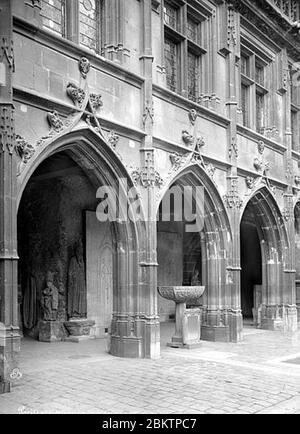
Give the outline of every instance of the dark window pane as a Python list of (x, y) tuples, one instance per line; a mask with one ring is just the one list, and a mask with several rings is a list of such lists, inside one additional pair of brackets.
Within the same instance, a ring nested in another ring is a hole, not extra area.
[(261, 65), (256, 65), (255, 70), (255, 79), (256, 83), (260, 84), (260, 85), (264, 86), (264, 67), (260, 66)]
[(200, 43), (199, 38), (199, 23), (190, 18), (188, 18), (187, 21), (187, 37), (191, 40), (196, 43)]
[(249, 127), (249, 90), (248, 86), (242, 85), (241, 88), (241, 102), (243, 118), (243, 124), (244, 126)]
[(177, 44), (175, 43), (171, 40), (167, 38), (165, 38), (165, 58), (166, 70), (167, 82), (167, 86), (170, 90), (175, 91), (177, 90), (177, 67), (178, 59), (177, 48)]
[(250, 76), (250, 58), (242, 55), (241, 58), (241, 72), (246, 76)]
[(53, 31), (62, 36), (66, 35), (65, 34), (64, 12), (65, 8), (65, 1), (61, 0), (42, 0), (42, 7), (41, 11), (43, 26)]
[(299, 136), (298, 117), (298, 112), (292, 110), (291, 113), (291, 120), (292, 138), (292, 149), (299, 152), (300, 145), (299, 141), (300, 137)]
[(171, 5), (167, 3), (165, 3), (164, 8), (164, 20), (165, 24), (174, 29), (177, 29), (178, 19), (177, 14), (178, 10), (174, 7)]
[(199, 57), (190, 52), (188, 52), (188, 97), (190, 100), (197, 101), (199, 94)]
[(256, 128), (257, 132), (261, 133), (264, 126), (263, 124), (264, 122), (264, 96), (258, 93), (256, 93)]
[(94, 51), (98, 51), (100, 44), (100, 0), (80, 0), (79, 5), (79, 20), (80, 44)]

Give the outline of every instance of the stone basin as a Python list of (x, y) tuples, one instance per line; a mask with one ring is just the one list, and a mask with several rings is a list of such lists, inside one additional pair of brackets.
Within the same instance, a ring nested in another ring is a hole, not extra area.
[(196, 303), (203, 294), (205, 290), (205, 286), (162, 286), (158, 287), (158, 291), (161, 296), (166, 299), (174, 301), (176, 303), (181, 303), (192, 304)]

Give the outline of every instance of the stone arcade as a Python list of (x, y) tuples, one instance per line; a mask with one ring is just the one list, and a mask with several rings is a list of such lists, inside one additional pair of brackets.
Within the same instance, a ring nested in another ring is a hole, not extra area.
[[(157, 288), (201, 289), (203, 293), (183, 319), (191, 325), (189, 343), (198, 343), (199, 339), (226, 342), (240, 342), (243, 338), (243, 326), (249, 319), (257, 327), (291, 333), (297, 330), (300, 305), (300, 37), (297, 23), (300, 19), (299, 1), (295, 0), (188, 0), (39, 0), (0, 0), (0, 393), (10, 392), (12, 380), (18, 375), (18, 357), (22, 336), (49, 342), (68, 339), (74, 342), (111, 335), (110, 353), (117, 357), (154, 358), (160, 357), (160, 322), (174, 320), (175, 303), (160, 296)], [(117, 192), (121, 178), (138, 193), (143, 218), (138, 220), (100, 222), (96, 215), (99, 187), (106, 186)], [(196, 232), (187, 232), (188, 219), (176, 220), (176, 209), (171, 207), (171, 222), (164, 221), (163, 201), (173, 188), (204, 188), (203, 226)]]

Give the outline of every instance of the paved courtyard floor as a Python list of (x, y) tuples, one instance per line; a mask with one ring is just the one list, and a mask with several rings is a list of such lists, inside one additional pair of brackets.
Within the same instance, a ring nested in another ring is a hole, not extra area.
[(132, 360), (116, 358), (105, 352), (105, 341), (97, 340), (74, 344), (65, 342), (52, 344), (46, 344), (27, 339), (23, 339), (20, 366), (23, 378), (15, 383), (11, 393), (0, 396), (0, 413), (73, 413), (128, 414), (132, 413), (145, 414), (165, 414), (178, 413), (182, 414), (261, 413), (300, 413), (300, 364), (285, 361), (300, 358), (300, 332), (290, 336), (285, 336), (278, 332), (256, 330), (250, 327), (246, 328), (244, 342), (237, 344), (228, 344), (205, 342), (196, 350), (183, 350), (167, 348), (166, 343), (174, 328), (174, 324), (170, 323), (161, 326), (162, 351), (160, 360)]

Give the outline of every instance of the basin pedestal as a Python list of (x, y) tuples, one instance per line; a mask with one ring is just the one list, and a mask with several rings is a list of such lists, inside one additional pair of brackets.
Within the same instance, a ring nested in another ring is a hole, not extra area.
[(169, 347), (191, 349), (199, 347), (201, 344), (200, 340), (201, 338), (201, 310), (198, 308), (186, 308), (187, 303), (194, 304), (198, 302), (206, 287), (198, 287), (159, 287), (158, 290), (161, 296), (176, 303), (176, 325), (175, 334), (172, 338), (171, 342), (167, 344)]

